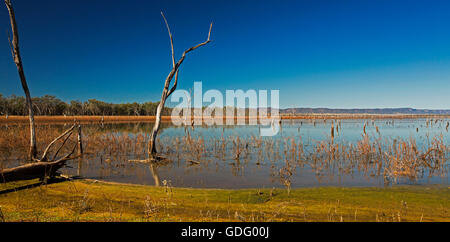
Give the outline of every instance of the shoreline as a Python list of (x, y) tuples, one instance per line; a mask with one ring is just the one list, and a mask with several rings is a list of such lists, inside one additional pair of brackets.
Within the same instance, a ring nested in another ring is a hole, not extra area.
[[(401, 184), (379, 185), (318, 185), (313, 185), (293, 187), (289, 188), (292, 190), (303, 189), (325, 189), (329, 188), (340, 189), (384, 189), (407, 188), (409, 187), (414, 188), (429, 188), (431, 187), (444, 188), (448, 187), (450, 191), (450, 185), (441, 183), (427, 183), (425, 184)], [(235, 191), (246, 190), (265, 189), (269, 189), (286, 190), (286, 187), (282, 186), (276, 186), (260, 188), (256, 187), (239, 187), (235, 188), (223, 187), (225, 188), (217, 187), (212, 187), (178, 186), (170, 186), (171, 188), (178, 189), (210, 190)], [(63, 177), (71, 180), (78, 181), (85, 181), (95, 183), (99, 183), (111, 185), (128, 186), (157, 187), (159, 186), (138, 183), (110, 181), (98, 179), (86, 178), (74, 176), (64, 175), (63, 173)], [(160, 187), (165, 187), (161, 185)]]
[[(347, 119), (349, 120), (366, 119), (372, 120), (379, 119), (449, 119), (450, 115), (444, 114), (440, 115), (434, 114), (426, 115), (428, 114), (301, 114), (297, 115), (282, 115), (281, 120), (340, 120)], [(83, 124), (96, 123), (120, 123), (143, 122), (154, 122), (156, 118), (155, 116), (84, 116), (34, 116), (36, 124), (66, 123), (73, 123), (74, 121), (78, 121)], [(0, 118), (0, 124), (9, 124), (28, 123), (28, 116), (8, 116), (2, 115)], [(165, 123), (171, 122), (172, 120), (171, 116), (162, 116), (161, 121)], [(249, 119), (249, 117), (234, 117), (235, 120), (240, 119)], [(224, 120), (230, 117), (223, 117)]]

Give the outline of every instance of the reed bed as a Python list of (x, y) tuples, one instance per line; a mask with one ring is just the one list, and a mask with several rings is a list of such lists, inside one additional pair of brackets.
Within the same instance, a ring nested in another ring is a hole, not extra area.
[[(369, 179), (382, 179), (385, 185), (391, 184), (403, 179), (414, 181), (423, 178), (437, 176), (447, 177), (449, 170), (449, 146), (445, 145), (443, 133), (433, 137), (426, 135), (426, 141), (420, 147), (414, 137), (409, 139), (388, 137), (383, 137), (379, 127), (371, 119), (362, 124), (361, 138), (354, 142), (346, 142), (337, 138), (345, 131), (340, 120), (332, 120), (329, 136), (322, 140), (304, 142), (300, 133), (302, 122), (298, 128), (299, 136), (272, 139), (253, 135), (247, 136), (226, 136), (222, 129), (222, 135), (206, 138), (198, 134), (194, 127), (184, 127), (184, 135), (161, 135), (157, 142), (159, 151), (173, 161), (165, 164), (154, 164), (156, 166), (180, 164), (197, 169), (202, 169), (217, 165), (230, 166), (233, 175), (241, 176), (248, 167), (265, 167), (270, 170), (270, 179), (283, 185), (290, 191), (293, 179), (304, 171), (313, 172), (319, 182), (334, 177), (350, 176), (357, 173), (362, 174)], [(102, 176), (123, 173), (123, 168), (137, 172), (138, 166), (128, 161), (146, 158), (146, 147), (149, 137), (144, 127), (136, 125), (123, 130), (111, 130), (101, 124), (85, 126), (83, 130), (83, 142), (85, 147), (84, 166), (99, 170)], [(27, 125), (0, 126), (0, 156), (2, 167), (11, 166), (25, 161), (28, 143), (28, 132)], [(56, 136), (64, 127), (60, 125), (37, 125), (38, 146), (42, 147)], [(439, 126), (443, 128), (443, 132), (447, 132), (448, 122), (441, 119), (427, 119), (423, 127)], [(395, 120), (388, 120), (387, 125), (395, 124)], [(317, 120), (309, 120), (312, 124), (316, 125)], [(368, 132), (371, 128), (376, 132)]]

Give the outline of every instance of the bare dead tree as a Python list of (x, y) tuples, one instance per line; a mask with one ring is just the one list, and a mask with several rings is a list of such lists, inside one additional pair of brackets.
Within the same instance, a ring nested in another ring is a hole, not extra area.
[(34, 116), (31, 95), (27, 83), (24, 71), (21, 57), (19, 47), (19, 38), (18, 29), (13, 8), (10, 0), (4, 0), (9, 13), (13, 37), (12, 41), (8, 34), (8, 38), (12, 54), (12, 56), (17, 67), (22, 86), (26, 97), (26, 103), (28, 111), (29, 116), (30, 130), (30, 140), (29, 159), (33, 160), (37, 157), (36, 138)]
[[(158, 132), (160, 127), (161, 119), (161, 114), (164, 107), (166, 101), (169, 96), (176, 90), (178, 81), (179, 68), (185, 59), (186, 55), (190, 52), (194, 50), (211, 42), (210, 38), (212, 27), (212, 22), (210, 25), (207, 40), (184, 51), (180, 59), (176, 63), (175, 61), (174, 52), (173, 37), (168, 23), (162, 11), (161, 13), (167, 28), (170, 39), (171, 48), (172, 56), (172, 69), (168, 75), (165, 80), (164, 88), (162, 93), (161, 100), (157, 108), (156, 118), (154, 126), (151, 134), (150, 139), (148, 146), (148, 159), (153, 161), (156, 157), (157, 152), (155, 143)], [(174, 84), (169, 91), (170, 83), (175, 76)]]
[[(58, 155), (74, 131), (76, 124), (54, 139), (46, 148), (41, 158), (37, 159), (36, 138), (34, 117), (31, 98), (24, 72), (19, 49), (19, 36), (13, 8), (10, 0), (5, 0), (6, 6), (9, 12), (13, 37), (12, 41), (8, 38), (13, 58), (18, 70), (21, 81), (26, 97), (27, 108), (29, 112), (30, 130), (30, 146), (29, 159), (36, 162), (34, 163), (7, 169), (0, 169), (0, 181), (4, 182), (11, 181), (38, 178), (44, 179), (49, 176), (51, 177), (55, 175), (57, 170), (63, 166), (64, 166), (66, 161), (71, 160), (82, 155), (82, 150), (81, 127), (78, 123), (78, 136), (73, 147), (66, 154), (61, 156), (58, 159)], [(63, 140), (58, 149), (55, 150), (52, 159), (47, 159), (51, 148), (55, 146), (59, 140)], [(77, 148), (78, 146), (78, 156), (72, 156)]]

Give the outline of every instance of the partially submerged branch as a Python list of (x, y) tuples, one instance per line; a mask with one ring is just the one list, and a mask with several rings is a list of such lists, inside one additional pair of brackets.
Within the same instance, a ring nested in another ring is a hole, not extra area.
[[(69, 134), (68, 136), (69, 138), (72, 133), (72, 132), (76, 125), (75, 124), (72, 126), (62, 134), (56, 138), (48, 145), (44, 151), (44, 152), (40, 160), (41, 161), (47, 161), (47, 156), (50, 149), (56, 142), (68, 134)], [(59, 150), (58, 151), (59, 153)]]

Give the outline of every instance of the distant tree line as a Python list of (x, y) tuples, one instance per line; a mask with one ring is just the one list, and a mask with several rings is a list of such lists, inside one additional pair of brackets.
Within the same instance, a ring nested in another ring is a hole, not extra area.
[[(90, 99), (87, 101), (71, 101), (67, 103), (51, 95), (43, 95), (45, 96), (32, 98), (33, 108), (35, 115), (96, 115), (115, 116), (124, 115), (131, 116), (152, 115), (156, 115), (156, 110), (159, 102), (131, 103), (117, 104), (104, 102), (94, 99)], [(25, 97), (12, 95), (8, 97), (5, 97), (0, 93), (0, 115), (28, 115)], [(164, 108), (161, 115), (170, 115), (171, 112), (171, 108)]]
[[(118, 104), (105, 102), (94, 99), (90, 99), (84, 102), (75, 100), (67, 103), (52, 95), (45, 95), (41, 97), (32, 97), (33, 110), (35, 115), (45, 115), (49, 116), (54, 115), (66, 115), (70, 116), (74, 115), (109, 116), (155, 116), (159, 102), (154, 102), (136, 103), (138, 102)], [(28, 114), (25, 97), (13, 95), (5, 97), (0, 93), (0, 115), (19, 115), (24, 116)], [(171, 107), (164, 107), (162, 114), (163, 116), (167, 116), (171, 115), (172, 109)], [(245, 108), (245, 115), (249, 116), (249, 109)], [(223, 114), (226, 115), (226, 107), (223, 107)], [(234, 108), (236, 113), (238, 112), (238, 108)], [(203, 111), (206, 107), (202, 107)], [(267, 112), (271, 112), (269, 108)], [(255, 112), (259, 113), (258, 110)]]

